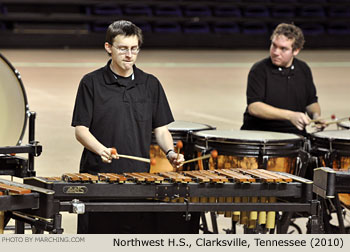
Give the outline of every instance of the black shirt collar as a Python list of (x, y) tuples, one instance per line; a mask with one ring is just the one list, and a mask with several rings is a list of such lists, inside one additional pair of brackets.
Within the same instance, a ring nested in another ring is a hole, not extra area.
[[(111, 69), (110, 68), (111, 60), (109, 60), (105, 67), (103, 69), (103, 73), (105, 81), (107, 85), (112, 85), (117, 84), (121, 86), (126, 86), (122, 84), (118, 82), (118, 81), (115, 77), (115, 75)], [(142, 71), (135, 66), (137, 65), (133, 65), (133, 69), (134, 79), (128, 87), (127, 86), (128, 89), (140, 84), (144, 84), (144, 80), (145, 78)]]
[(273, 74), (290, 75), (294, 75), (294, 71), (296, 70), (295, 63), (295, 58), (293, 58), (293, 61), (291, 66), (286, 68), (287, 67), (282, 67), (274, 65), (271, 60), (271, 58), (269, 58), (269, 62), (272, 67), (271, 66), (271, 71)]

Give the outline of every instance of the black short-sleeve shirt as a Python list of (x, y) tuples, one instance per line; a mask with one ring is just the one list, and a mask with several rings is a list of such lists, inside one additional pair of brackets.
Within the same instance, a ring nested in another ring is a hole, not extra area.
[[(106, 66), (90, 73), (84, 76), (80, 82), (76, 98), (72, 122), (72, 126), (86, 126), (97, 140), (107, 147), (115, 147), (119, 154), (131, 155), (141, 157), (149, 157), (149, 152), (152, 136), (152, 130), (158, 127), (166, 125), (174, 121), (166, 96), (160, 82), (155, 76), (146, 73), (134, 66), (134, 73), (129, 84), (118, 80), (109, 67), (111, 61), (109, 61)], [(115, 173), (132, 172), (149, 172), (149, 164), (143, 162), (122, 158), (118, 160), (114, 160), (109, 164), (102, 162), (101, 157), (90, 151), (84, 148), (80, 165), (80, 172), (86, 172), (94, 174), (98, 172), (111, 172)]]
[[(266, 58), (254, 64), (250, 71), (248, 76), (247, 95), (247, 105), (259, 101), (278, 108), (290, 110), (298, 112), (306, 112), (306, 107), (311, 104), (317, 102), (316, 89), (313, 80), (311, 71), (305, 62), (294, 58), (293, 62), (291, 67), (287, 68), (280, 67), (273, 65), (270, 58)], [(248, 130), (257, 130), (283, 132), (305, 135), (307, 131), (299, 131), (290, 121), (284, 120), (266, 120), (255, 117), (249, 114), (248, 109), (245, 110), (244, 117), (244, 122), (241, 129)]]

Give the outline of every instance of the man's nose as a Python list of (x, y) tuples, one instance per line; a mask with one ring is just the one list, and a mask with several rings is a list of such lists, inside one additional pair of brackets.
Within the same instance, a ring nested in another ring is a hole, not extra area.
[(125, 54), (126, 56), (131, 57), (132, 56), (131, 49), (128, 49)]

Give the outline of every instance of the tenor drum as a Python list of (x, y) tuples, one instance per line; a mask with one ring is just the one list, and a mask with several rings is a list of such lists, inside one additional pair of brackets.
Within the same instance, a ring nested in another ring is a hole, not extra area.
[(19, 73), (10, 63), (4, 56), (0, 54), (0, 115), (1, 119), (0, 128), (0, 146), (10, 146), (19, 145), (21, 142), (24, 134), (27, 118), (28, 106), (27, 99), (24, 87)]
[(344, 122), (341, 122), (337, 123), (337, 126), (341, 129), (345, 129), (349, 130), (350, 128), (350, 122), (348, 121)]
[[(186, 160), (193, 158), (195, 155), (194, 145), (193, 138), (193, 133), (203, 130), (210, 130), (215, 129), (214, 127), (204, 124), (197, 123), (185, 121), (174, 121), (168, 125), (169, 132), (170, 132), (173, 138), (174, 144), (174, 149), (176, 149), (177, 142), (181, 140), (183, 144), (183, 148), (180, 151), (185, 157)], [(168, 161), (164, 153), (157, 144), (153, 133), (152, 144), (150, 150), (150, 157), (156, 159), (156, 165), (151, 165), (151, 171), (152, 173), (169, 171), (173, 171), (173, 168)], [(189, 163), (187, 166), (181, 168), (185, 170), (191, 169)]]
[(275, 171), (285, 172), (293, 174), (299, 174), (301, 167), (301, 162), (299, 155), (303, 148), (305, 139), (301, 136), (293, 134), (262, 131), (232, 130), (212, 130), (210, 131), (202, 131), (194, 133), (195, 143), (195, 147), (199, 155), (204, 152), (214, 149), (218, 151), (218, 157), (214, 159), (210, 157), (209, 162), (198, 161), (198, 169), (215, 169), (238, 168), (256, 169), (259, 168)]
[[(332, 130), (328, 131), (325, 131), (314, 133), (311, 136), (310, 143), (311, 141), (311, 152), (317, 159), (317, 167), (329, 167), (335, 170), (350, 171), (350, 131), (346, 130)], [(339, 194), (339, 199), (348, 207), (350, 207), (350, 194)]]

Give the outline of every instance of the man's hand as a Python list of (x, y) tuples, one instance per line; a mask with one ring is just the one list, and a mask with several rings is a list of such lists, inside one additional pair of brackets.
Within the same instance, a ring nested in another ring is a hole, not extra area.
[(291, 112), (290, 115), (289, 121), (296, 127), (300, 130), (304, 130), (305, 127), (309, 124), (311, 119), (305, 113), (299, 112)]
[(170, 151), (167, 156), (168, 159), (171, 164), (174, 168), (178, 168), (182, 166), (182, 164), (181, 163), (185, 161), (184, 156), (182, 154), (178, 154), (174, 151)]
[(114, 148), (105, 148), (101, 150), (100, 156), (101, 158), (104, 163), (111, 163), (113, 158), (115, 159), (119, 159), (119, 157), (116, 149)]

